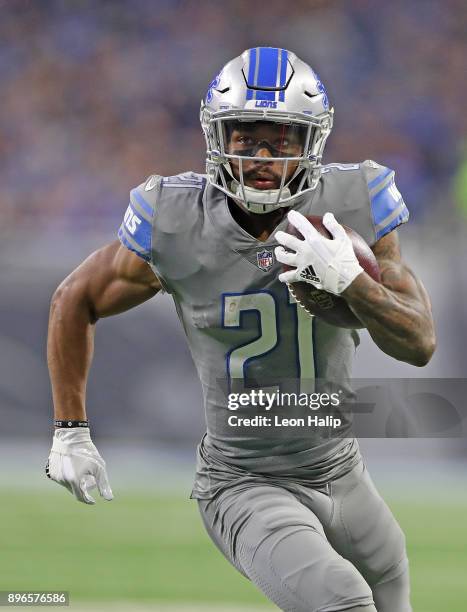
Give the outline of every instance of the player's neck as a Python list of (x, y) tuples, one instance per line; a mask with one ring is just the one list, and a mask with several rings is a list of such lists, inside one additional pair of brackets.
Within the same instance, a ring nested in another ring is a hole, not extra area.
[(269, 213), (263, 214), (257, 214), (251, 213), (228, 197), (228, 205), (232, 216), (237, 223), (254, 238), (260, 241), (266, 241), (282, 220), (288, 211), (288, 208), (280, 208)]

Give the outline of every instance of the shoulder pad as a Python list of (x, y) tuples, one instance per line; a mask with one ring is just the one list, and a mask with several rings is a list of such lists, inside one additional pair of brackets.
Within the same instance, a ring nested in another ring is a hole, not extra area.
[(330, 164), (326, 164), (321, 167), (321, 174), (325, 174), (333, 170), (340, 171), (354, 171), (360, 169), (360, 163), (332, 163)]
[(202, 189), (206, 182), (206, 175), (198, 174), (194, 172), (190, 171), (175, 175), (162, 178), (162, 187), (168, 187), (195, 188)]

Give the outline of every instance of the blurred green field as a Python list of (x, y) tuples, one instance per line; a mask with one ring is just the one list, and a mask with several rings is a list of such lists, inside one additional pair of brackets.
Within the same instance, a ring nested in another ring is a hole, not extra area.
[[(95, 507), (88, 507), (74, 501), (70, 495), (59, 490), (44, 493), (2, 489), (0, 512), (0, 590), (69, 590), (72, 603), (94, 603), (93, 610), (103, 609), (105, 602), (161, 603), (177, 602), (189, 604), (224, 603), (239, 611), (251, 606), (271, 607), (260, 592), (230, 566), (211, 543), (204, 531), (198, 513), (196, 502), (179, 497), (136, 494), (119, 495), (111, 504), (100, 500)], [(450, 505), (439, 500), (428, 503), (423, 499), (419, 502), (390, 504), (406, 533), (411, 564), (414, 612), (465, 612), (467, 605), (467, 528), (465, 524), (467, 503)], [(222, 610), (217, 604), (213, 609)]]

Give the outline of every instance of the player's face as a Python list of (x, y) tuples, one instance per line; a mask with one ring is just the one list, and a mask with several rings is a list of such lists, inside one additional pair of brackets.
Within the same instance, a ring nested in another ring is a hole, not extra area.
[[(258, 121), (249, 123), (238, 121), (225, 127), (224, 138), (226, 145), (226, 152), (244, 157), (260, 157), (265, 160), (242, 160), (243, 177), (245, 185), (257, 189), (276, 189), (280, 187), (285, 161), (268, 161), (268, 158), (289, 157), (296, 157), (303, 154), (306, 130), (300, 126)], [(288, 161), (285, 183), (291, 178), (298, 165), (298, 161)], [(234, 177), (240, 181), (240, 161), (232, 158), (230, 161)]]

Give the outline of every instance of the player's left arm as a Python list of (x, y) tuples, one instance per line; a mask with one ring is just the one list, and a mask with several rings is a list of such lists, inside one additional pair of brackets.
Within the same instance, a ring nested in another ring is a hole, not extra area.
[(372, 338), (379, 348), (389, 355), (399, 360), (421, 367), (428, 363), (435, 349), (436, 343), (435, 331), (431, 308), (430, 300), (424, 286), (402, 259), (397, 232), (394, 230), (379, 239), (372, 248), (380, 268), (382, 282), (378, 283), (365, 273), (359, 274), (342, 294), (352, 309), (368, 330)]

